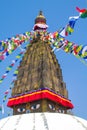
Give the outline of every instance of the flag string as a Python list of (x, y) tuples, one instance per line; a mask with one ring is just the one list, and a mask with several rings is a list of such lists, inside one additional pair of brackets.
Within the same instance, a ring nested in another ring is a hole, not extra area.
[(18, 60), (24, 55), (25, 51), (25, 49), (22, 51), (17, 55), (15, 60), (12, 60), (12, 62), (6, 69), (5, 73), (3, 74), (1, 79), (0, 80), (0, 85), (2, 83), (5, 78), (6, 78), (8, 74), (12, 69)]

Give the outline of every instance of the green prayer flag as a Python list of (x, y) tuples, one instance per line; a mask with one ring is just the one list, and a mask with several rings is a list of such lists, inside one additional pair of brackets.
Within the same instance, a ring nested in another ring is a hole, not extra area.
[(85, 13), (81, 13), (80, 18), (86, 18), (87, 16), (87, 11), (83, 12)]

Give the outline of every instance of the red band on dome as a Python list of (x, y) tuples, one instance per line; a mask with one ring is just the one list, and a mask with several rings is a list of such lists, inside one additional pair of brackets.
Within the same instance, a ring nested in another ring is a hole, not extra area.
[(35, 92), (34, 92), (20, 96), (12, 98), (10, 98), (7, 104), (8, 107), (12, 107), (20, 104), (24, 104), (24, 103), (36, 101), (42, 99), (48, 99), (53, 101), (59, 104), (64, 106), (65, 107), (69, 109), (72, 109), (74, 107), (70, 100), (67, 99), (62, 97), (61, 96), (54, 93), (48, 90), (40, 90)]

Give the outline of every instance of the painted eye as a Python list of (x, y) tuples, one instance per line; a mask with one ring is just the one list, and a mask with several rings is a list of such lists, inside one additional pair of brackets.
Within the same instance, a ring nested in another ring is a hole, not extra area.
[(40, 106), (40, 104), (35, 104), (31, 106), (31, 109), (34, 110), (39, 108)]
[(25, 108), (18, 108), (17, 111), (20, 112), (24, 112), (25, 110)]
[(55, 110), (55, 109), (54, 105), (50, 104), (49, 103), (49, 108), (53, 110)]

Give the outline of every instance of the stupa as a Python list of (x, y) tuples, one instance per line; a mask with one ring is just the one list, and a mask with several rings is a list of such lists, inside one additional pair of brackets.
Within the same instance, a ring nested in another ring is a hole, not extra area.
[[(40, 39), (42, 34), (41, 34), (43, 30), (44, 34), (47, 28), (46, 21), (46, 20), (41, 11), (40, 12), (38, 16), (37, 16), (35, 20), (34, 31), (36, 31), (38, 36), (32, 41), (31, 46), (29, 46), (24, 56), (19, 68), (18, 73), (18, 77), (12, 90), (12, 96), (9, 100), (8, 102), (8, 106), (13, 108), (13, 113), (15, 114), (26, 113), (26, 111), (33, 112), (48, 112), (46, 111), (56, 112), (60, 111), (66, 113), (68, 109), (72, 109), (73, 107), (73, 106), (70, 100), (68, 100), (68, 93), (64, 81), (63, 83), (63, 79), (61, 69), (56, 58), (56, 57), (52, 51), (52, 49), (48, 43), (49, 42), (44, 42)], [(19, 113), (19, 108), (22, 111), (20, 112)], [(22, 110), (23, 108), (23, 112)], [(25, 112), (24, 110), (25, 108)]]
[(8, 117), (4, 119), (0, 120), (0, 130), (25, 130), (23, 129), (30, 130), (59, 130), (57, 129), (63, 130), (67, 129), (68, 130), (74, 130), (72, 129), (78, 130), (76, 129), (83, 130), (87, 130), (87, 121), (85, 120), (70, 114), (67, 114), (69, 110), (73, 109), (74, 106), (68, 98), (68, 92), (66, 88), (66, 85), (63, 80), (62, 71), (54, 53), (52, 50), (52, 48), (48, 42), (47, 40), (43, 42), (42, 37), (42, 35), (44, 35), (48, 32), (45, 30), (49, 27), (46, 23), (46, 19), (43, 15), (41, 10), (39, 14), (36, 18), (35, 23), (33, 29), (35, 33), (35, 36), (31, 42), (30, 47), (29, 45), (20, 65), (18, 71), (19, 72), (13, 88), (12, 91), (11, 97), (8, 101), (7, 106), (12, 108), (13, 110), (13, 116)]

